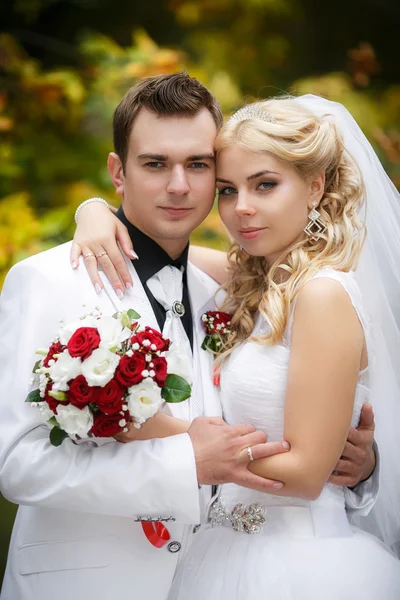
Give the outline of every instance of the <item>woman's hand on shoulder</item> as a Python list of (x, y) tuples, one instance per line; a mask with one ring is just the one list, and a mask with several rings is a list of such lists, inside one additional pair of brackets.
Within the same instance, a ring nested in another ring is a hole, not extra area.
[(70, 257), (72, 268), (78, 268), (80, 255), (82, 255), (88, 273), (97, 293), (101, 292), (103, 285), (98, 269), (99, 264), (112, 285), (118, 297), (122, 297), (125, 291), (132, 288), (132, 280), (122, 250), (129, 259), (138, 258), (133, 249), (131, 241), (126, 227), (113, 213), (106, 205), (100, 202), (92, 202), (82, 207), (79, 213), (77, 227), (73, 240)]

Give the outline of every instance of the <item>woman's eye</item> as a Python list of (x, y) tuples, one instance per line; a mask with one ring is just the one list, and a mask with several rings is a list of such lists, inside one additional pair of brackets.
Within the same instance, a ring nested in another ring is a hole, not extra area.
[(276, 186), (277, 185), (276, 182), (271, 182), (262, 182), (259, 184), (257, 189), (264, 190), (269, 190)]
[(226, 196), (235, 194), (236, 193), (237, 193), (236, 189), (232, 187), (224, 187), (226, 188), (219, 189), (218, 192), (219, 196), (224, 195)]

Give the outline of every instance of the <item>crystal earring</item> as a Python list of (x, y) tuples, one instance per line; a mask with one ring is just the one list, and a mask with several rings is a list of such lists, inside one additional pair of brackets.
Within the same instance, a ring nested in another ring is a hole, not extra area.
[(312, 204), (312, 209), (308, 215), (309, 221), (307, 225), (304, 230), (310, 241), (315, 242), (319, 240), (321, 234), (325, 232), (327, 228), (326, 226), (320, 218), (320, 213), (316, 209), (317, 203), (315, 200)]

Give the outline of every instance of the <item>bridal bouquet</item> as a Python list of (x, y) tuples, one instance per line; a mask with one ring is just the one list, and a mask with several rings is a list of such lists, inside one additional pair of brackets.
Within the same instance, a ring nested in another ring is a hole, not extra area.
[(37, 351), (42, 357), (35, 365), (33, 382), (39, 387), (28, 394), (26, 401), (38, 409), (50, 428), (50, 442), (57, 447), (67, 437), (77, 440), (89, 437), (108, 437), (127, 431), (130, 421), (137, 428), (158, 411), (164, 402), (182, 402), (191, 396), (191, 385), (177, 373), (184, 360), (179, 360), (176, 353), (170, 351), (171, 342), (155, 329), (147, 326), (142, 330), (137, 322), (140, 317), (133, 309), (110, 316), (103, 316), (99, 313), (90, 313), (70, 324), (62, 326), (49, 348)]

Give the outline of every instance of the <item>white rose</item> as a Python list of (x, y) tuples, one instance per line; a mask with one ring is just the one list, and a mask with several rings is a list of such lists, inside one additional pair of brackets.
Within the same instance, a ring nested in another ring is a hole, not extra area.
[(119, 356), (105, 348), (98, 348), (93, 351), (90, 357), (82, 362), (82, 374), (84, 375), (89, 386), (98, 386), (103, 387), (110, 382), (113, 377), (120, 360)]
[(59, 333), (59, 338), (62, 345), (67, 345), (70, 339), (75, 332), (80, 328), (84, 327), (88, 327), (97, 328), (98, 319), (90, 315), (82, 319), (79, 319), (67, 325), (61, 329)]
[(129, 395), (126, 401), (131, 416), (140, 424), (145, 422), (149, 418), (153, 416), (159, 410), (163, 403), (160, 387), (150, 378), (148, 378), (143, 380), (140, 384), (130, 387), (128, 390)]
[(97, 323), (97, 327), (101, 339), (100, 348), (104, 348), (108, 350), (113, 349), (113, 350), (120, 349), (121, 343), (129, 338), (132, 334), (130, 329), (122, 327), (120, 320), (110, 316), (104, 316), (99, 319)]
[(68, 381), (75, 378), (81, 374), (81, 359), (79, 358), (71, 357), (68, 350), (64, 350), (55, 362), (50, 368), (50, 378), (54, 381), (52, 388), (55, 391), (66, 391), (70, 388), (67, 384)]
[(190, 385), (192, 382), (192, 369), (191, 362), (189, 359), (189, 357), (180, 351), (171, 349), (165, 355), (167, 362), (167, 374), (174, 374), (179, 376), (186, 380)]
[(57, 413), (56, 418), (59, 425), (68, 435), (72, 436), (87, 437), (88, 433), (93, 425), (93, 417), (88, 407), (86, 407), (82, 410), (70, 404), (66, 405), (59, 404), (57, 408)]

